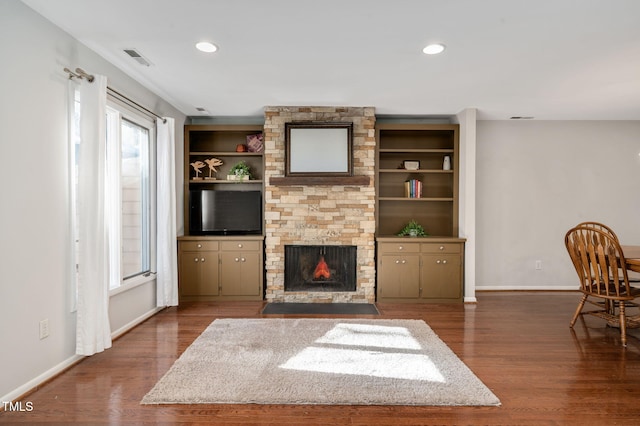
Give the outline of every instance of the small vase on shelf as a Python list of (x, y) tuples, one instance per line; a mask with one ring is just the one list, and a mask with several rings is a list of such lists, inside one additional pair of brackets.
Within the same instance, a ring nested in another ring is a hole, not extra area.
[(451, 170), (451, 161), (450, 156), (445, 156), (443, 162), (443, 170)]

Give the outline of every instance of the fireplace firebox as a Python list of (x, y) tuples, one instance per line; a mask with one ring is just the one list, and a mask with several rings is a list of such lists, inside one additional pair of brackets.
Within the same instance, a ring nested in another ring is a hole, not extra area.
[(343, 291), (356, 291), (357, 246), (343, 245), (338, 246), (326, 245), (319, 246), (313, 245), (285, 245), (285, 278), (284, 287), (285, 291), (305, 292), (316, 291), (338, 292)]

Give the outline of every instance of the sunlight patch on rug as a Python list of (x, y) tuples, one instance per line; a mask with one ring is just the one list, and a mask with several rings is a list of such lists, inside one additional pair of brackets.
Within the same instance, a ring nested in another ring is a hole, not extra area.
[(427, 324), (419, 320), (323, 319), (286, 319), (261, 318), (257, 319), (217, 319), (194, 341), (143, 399), (141, 404), (296, 404), (457, 406), (462, 405), (500, 405), (500, 401), (438, 337)]
[(324, 348), (307, 348), (281, 366), (285, 369), (320, 372), (335, 374), (344, 374), (412, 380), (422, 380), (440, 382), (444, 382), (444, 378), (435, 365), (427, 356), (416, 354), (374, 352), (365, 350)]

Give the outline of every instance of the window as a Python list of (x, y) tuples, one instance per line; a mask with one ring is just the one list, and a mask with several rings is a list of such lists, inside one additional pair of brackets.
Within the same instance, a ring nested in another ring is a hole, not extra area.
[(127, 120), (122, 120), (121, 127), (122, 144), (121, 151), (121, 178), (122, 238), (122, 275), (124, 279), (150, 272), (150, 204), (151, 200), (149, 175), (150, 171), (149, 153), (150, 149), (150, 130)]
[[(109, 259), (110, 291), (129, 285), (135, 285), (150, 280), (155, 268), (155, 123), (145, 116), (138, 114), (119, 104), (109, 102), (106, 116), (106, 198), (105, 202), (109, 240)], [(77, 297), (78, 221), (76, 199), (78, 179), (78, 154), (80, 147), (79, 125), (80, 119), (79, 106), (81, 101), (78, 91), (74, 92), (70, 116), (70, 148), (69, 152), (71, 216), (71, 236), (73, 243), (72, 256), (76, 274), (73, 281), (72, 304), (74, 310)]]
[(110, 271), (111, 275), (110, 286), (112, 290), (130, 282), (146, 281), (155, 268), (155, 240), (154, 236), (155, 188), (154, 148), (155, 144), (155, 134), (153, 122), (116, 104), (110, 104), (107, 113), (107, 186), (107, 191), (111, 200), (107, 205), (113, 207), (109, 212), (109, 241), (111, 260)]

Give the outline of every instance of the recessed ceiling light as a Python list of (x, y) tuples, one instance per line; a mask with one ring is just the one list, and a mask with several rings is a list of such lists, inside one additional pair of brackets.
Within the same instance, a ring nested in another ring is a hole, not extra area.
[(430, 44), (425, 47), (424, 46), (423, 52), (426, 54), (433, 55), (441, 53), (445, 50), (445, 45), (440, 43), (433, 43), (435, 44)]
[(203, 41), (197, 43), (196, 46), (197, 49), (203, 52), (210, 53), (214, 52), (218, 50), (217, 46), (210, 42)]

